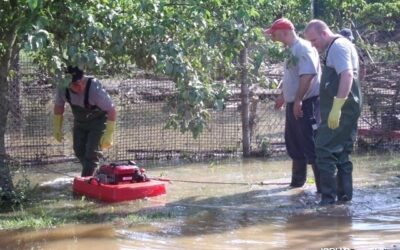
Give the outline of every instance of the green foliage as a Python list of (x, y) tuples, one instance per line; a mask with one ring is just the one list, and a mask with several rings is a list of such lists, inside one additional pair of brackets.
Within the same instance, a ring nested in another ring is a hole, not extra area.
[(373, 30), (382, 30), (393, 31), (396, 26), (400, 17), (400, 2), (396, 0), (388, 0), (388, 1), (372, 3), (368, 5), (359, 13), (358, 17), (360, 21), (363, 25), (368, 27)]
[(37, 190), (37, 186), (32, 186), (28, 176), (27, 170), (21, 166), (11, 166), (15, 170), (11, 172), (15, 175), (18, 175), (17, 181), (14, 185), (14, 189), (10, 192), (3, 192), (0, 188), (0, 197), (2, 197), (0, 200), (0, 210), (5, 208), (23, 206), (28, 204), (35, 199)]
[(268, 137), (263, 136), (260, 138), (258, 138), (258, 148), (259, 148), (262, 155), (262, 156), (266, 157), (271, 156), (272, 152), (270, 142)]
[[(56, 1), (43, 7), (44, 12), (40, 19), (33, 25), (33, 29), (29, 36), (31, 39), (26, 40), (25, 44), (25, 48), (29, 50), (36, 50), (35, 61), (48, 70), (58, 83), (64, 77), (63, 70), (65, 66), (71, 64), (90, 71), (94, 72), (101, 69), (108, 60), (110, 67), (114, 66), (113, 62), (119, 61), (121, 65), (126, 62), (126, 58), (122, 36), (125, 28), (121, 6), (118, 5), (119, 2), (91, 1), (72, 1), (67, 2), (63, 1)], [(42, 30), (46, 30), (50, 35), (47, 36), (46, 45), (42, 40), (43, 35)]]
[(390, 62), (394, 63), (398, 63), (400, 54), (400, 42), (395, 42), (391, 41), (383, 45), (378, 46), (376, 45), (363, 44), (363, 48), (369, 51), (376, 62), (384, 62), (388, 63)]
[[(168, 100), (168, 104), (165, 110), (171, 114), (166, 124), (165, 128), (179, 129), (183, 133), (190, 131), (192, 132), (194, 138), (197, 138), (203, 131), (206, 126), (206, 122), (210, 117), (209, 109), (220, 110), (224, 109), (224, 105), (225, 101), (231, 94), (226, 85), (222, 82), (214, 82), (210, 84), (204, 84), (197, 75), (190, 76), (185, 68), (177, 67), (174, 64), (174, 73), (177, 78), (177, 94)], [(184, 78), (178, 77), (182, 74)]]
[(365, 41), (358, 41), (357, 45), (361, 47), (364, 50), (368, 51), (376, 62), (397, 62), (400, 55), (400, 43), (396, 37), (398, 36), (400, 13), (400, 2), (395, 0), (382, 1), (368, 1), (369, 4), (362, 9), (357, 16), (358, 25)]
[(366, 0), (327, 0), (325, 1), (316, 1), (314, 9), (315, 18), (321, 19), (325, 21), (328, 25), (335, 29), (339, 30), (344, 27), (349, 27), (350, 21), (355, 19), (357, 15), (366, 5)]

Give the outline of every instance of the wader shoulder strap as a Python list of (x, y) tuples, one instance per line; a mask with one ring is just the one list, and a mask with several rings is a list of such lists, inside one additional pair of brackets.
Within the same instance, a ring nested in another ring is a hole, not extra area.
[(327, 59), (328, 55), (329, 52), (331, 47), (335, 41), (339, 38), (342, 38), (340, 37), (335, 37), (329, 45), (324, 58), (323, 59), (323, 65), (326, 66)]
[(66, 97), (66, 101), (71, 105), (71, 100), (70, 93), (68, 89), (69, 88), (66, 88), (65, 97)]
[(84, 103), (85, 108), (90, 109), (89, 99), (89, 95), (90, 87), (92, 82), (92, 78), (88, 78), (88, 79), (85, 90)]

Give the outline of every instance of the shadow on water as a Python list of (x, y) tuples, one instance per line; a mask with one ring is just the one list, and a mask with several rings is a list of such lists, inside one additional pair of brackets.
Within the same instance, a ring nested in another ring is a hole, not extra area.
[[(166, 177), (177, 180), (169, 185), (167, 195), (144, 200), (112, 204), (86, 201), (93, 211), (91, 221), (98, 221), (98, 224), (84, 224), (90, 222), (82, 219), (78, 225), (72, 225), (60, 228), (35, 232), (1, 232), (0, 237), (0, 244), (8, 249), (36, 249), (270, 249), (313, 249), (330, 248), (379, 249), (400, 249), (400, 187), (399, 168), (382, 165), (378, 169), (375, 165), (383, 159), (368, 159), (355, 160), (354, 199), (350, 204), (322, 207), (318, 207), (319, 196), (311, 182), (301, 189), (290, 189), (287, 185), (290, 175), (289, 163), (285, 161), (275, 162), (265, 162), (257, 160), (244, 161), (240, 163), (219, 164), (215, 166), (199, 164), (158, 169), (153, 170), (154, 175), (167, 173)], [(71, 207), (52, 208), (54, 214), (61, 213), (80, 207), (73, 200), (68, 202)], [(155, 220), (129, 221), (130, 216), (141, 216)], [(230, 181), (239, 185), (210, 184), (210, 182), (221, 183)], [(195, 180), (199, 183), (181, 182), (179, 180)], [(268, 185), (257, 185), (264, 180)]]

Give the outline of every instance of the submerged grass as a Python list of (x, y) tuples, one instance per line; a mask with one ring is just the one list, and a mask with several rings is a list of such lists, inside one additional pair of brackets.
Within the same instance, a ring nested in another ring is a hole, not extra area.
[(35, 229), (33, 230), (52, 228), (62, 226), (68, 224), (81, 224), (104, 223), (115, 223), (129, 225), (134, 224), (155, 222), (164, 221), (174, 218), (175, 216), (172, 212), (154, 211), (137, 214), (136, 213), (120, 212), (115, 212), (111, 211), (107, 212), (100, 211), (97, 209), (84, 206), (65, 209), (59, 209), (52, 207), (41, 207), (40, 211), (36, 208), (25, 210), (16, 211), (6, 214), (0, 214), (0, 230), (10, 230)]
[(58, 225), (62, 224), (62, 222), (57, 218), (45, 216), (41, 217), (34, 216), (33, 214), (26, 214), (21, 217), (20, 215), (16, 216), (12, 216), (8, 218), (1, 217), (0, 225), (0, 229), (3, 230), (9, 230), (30, 229), (35, 229), (52, 228)]
[(134, 224), (146, 223), (166, 221), (178, 216), (169, 210), (152, 208), (140, 210), (134, 208), (130, 208), (128, 204), (124, 206), (120, 204), (105, 204), (89, 200), (83, 197), (77, 199), (72, 196), (61, 199), (55, 194), (54, 200), (45, 200), (35, 199), (35, 202), (26, 202), (7, 210), (0, 210), (0, 230), (31, 230), (48, 229), (73, 224), (96, 224), (100, 223), (124, 225), (128, 226)]

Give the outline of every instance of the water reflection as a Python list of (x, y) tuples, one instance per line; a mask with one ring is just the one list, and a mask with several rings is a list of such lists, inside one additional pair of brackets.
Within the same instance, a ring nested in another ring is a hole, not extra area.
[(109, 225), (96, 225), (72, 225), (50, 230), (42, 230), (30, 232), (10, 232), (2, 231), (0, 234), (0, 243), (1, 249), (8, 249), (12, 250), (17, 249), (93, 249), (94, 245), (98, 249), (120, 249), (117, 245), (115, 239), (115, 231), (113, 227)]

